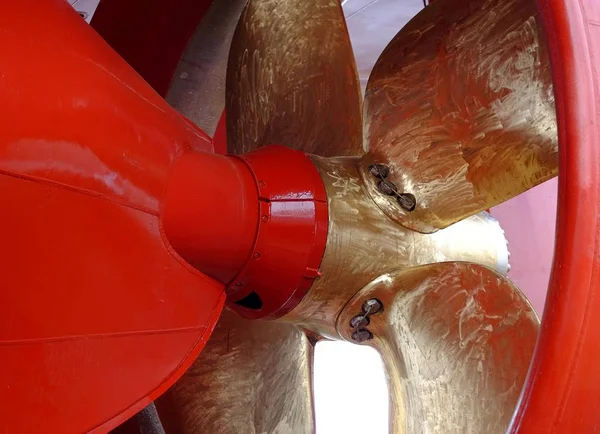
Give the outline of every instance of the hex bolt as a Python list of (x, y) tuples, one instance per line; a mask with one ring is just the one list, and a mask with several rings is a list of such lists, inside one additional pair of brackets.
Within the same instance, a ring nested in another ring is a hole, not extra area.
[(396, 192), (396, 188), (395, 184), (391, 182), (386, 180), (381, 180), (377, 185), (378, 190), (382, 193), (388, 195), (394, 195)]
[(351, 336), (353, 340), (360, 343), (360, 342), (364, 342), (373, 338), (373, 335), (369, 330), (365, 329), (360, 329), (353, 332)]
[(416, 206), (416, 200), (415, 196), (409, 193), (402, 193), (397, 196), (397, 200), (399, 204), (404, 210), (409, 211), (409, 212), (414, 210)]
[(354, 329), (365, 327), (369, 325), (370, 321), (368, 317), (364, 315), (357, 315), (350, 320), (350, 327)]
[(363, 314), (367, 316), (370, 315), (378, 314), (378, 313), (382, 312), (383, 308), (382, 302), (377, 299), (373, 298), (368, 300), (363, 303), (362, 308)]
[(381, 164), (374, 164), (368, 167), (369, 172), (372, 176), (381, 178), (385, 178), (388, 176), (389, 172), (389, 168), (387, 165)]

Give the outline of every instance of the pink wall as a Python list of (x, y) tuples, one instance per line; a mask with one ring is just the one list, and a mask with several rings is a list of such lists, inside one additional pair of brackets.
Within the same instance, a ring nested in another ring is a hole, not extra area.
[(491, 213), (498, 220), (505, 231), (509, 244), (511, 270), (508, 277), (524, 292), (540, 316), (542, 315), (552, 262), (554, 246), (554, 233), (556, 218), (557, 184), (557, 177), (535, 188), (496, 207), (492, 208)]

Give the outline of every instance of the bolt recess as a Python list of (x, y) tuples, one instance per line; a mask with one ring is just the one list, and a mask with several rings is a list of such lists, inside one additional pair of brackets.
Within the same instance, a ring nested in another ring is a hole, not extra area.
[(383, 181), (378, 182), (377, 187), (380, 192), (384, 194), (392, 196), (396, 193), (396, 188), (395, 184), (391, 182), (386, 180), (381, 180)]
[(351, 336), (353, 340), (360, 343), (360, 342), (364, 342), (373, 338), (373, 334), (368, 330), (366, 329), (360, 329), (355, 331), (354, 331)]
[(380, 178), (385, 178), (388, 176), (389, 172), (389, 168), (387, 165), (381, 164), (374, 164), (370, 166), (369, 166), (368, 170), (372, 176)]
[(416, 205), (416, 200), (415, 196), (409, 193), (402, 193), (397, 196), (397, 200), (399, 204), (404, 210), (408, 211), (412, 211), (415, 209)]
[(350, 327), (354, 329), (362, 328), (368, 326), (370, 322), (369, 318), (365, 315), (357, 315), (350, 320)]
[(370, 315), (374, 315), (379, 313), (383, 311), (383, 306), (381, 302), (377, 299), (373, 298), (368, 300), (363, 303), (362, 308), (363, 314), (367, 316)]
[(382, 193), (389, 196), (393, 196), (396, 198), (397, 202), (402, 209), (411, 213), (416, 207), (416, 199), (414, 195), (410, 193), (398, 193), (396, 186), (394, 183), (386, 179), (390, 171), (389, 166), (382, 164), (374, 164), (368, 167), (369, 174), (381, 180), (377, 184), (377, 189)]

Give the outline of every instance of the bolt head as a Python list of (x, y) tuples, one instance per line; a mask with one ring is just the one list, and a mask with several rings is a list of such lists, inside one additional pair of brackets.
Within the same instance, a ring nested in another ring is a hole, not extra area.
[(368, 170), (371, 175), (376, 177), (383, 178), (387, 177), (389, 173), (389, 168), (387, 165), (381, 164), (374, 164), (370, 166), (369, 166)]
[(355, 331), (354, 331), (351, 336), (353, 340), (360, 343), (360, 342), (364, 342), (368, 340), (371, 340), (373, 337), (372, 333), (368, 330), (366, 329), (360, 329)]
[(372, 315), (377, 314), (383, 311), (383, 304), (377, 299), (373, 298), (368, 300), (363, 303), (362, 308), (364, 315)]
[(409, 211), (409, 212), (414, 210), (416, 206), (416, 200), (415, 196), (409, 193), (402, 193), (398, 195), (397, 200), (399, 204), (404, 210)]
[(396, 188), (395, 184), (391, 182), (386, 180), (381, 180), (377, 185), (378, 190), (382, 193), (388, 195), (394, 195), (396, 192)]
[(360, 328), (368, 326), (370, 322), (369, 318), (365, 315), (357, 315), (350, 320), (350, 327), (354, 329)]

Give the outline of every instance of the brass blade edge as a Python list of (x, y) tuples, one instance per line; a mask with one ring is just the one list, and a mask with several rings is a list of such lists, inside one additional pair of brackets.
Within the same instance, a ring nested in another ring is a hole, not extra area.
[(351, 298), (372, 280), (391, 270), (408, 268), (425, 264), (449, 261), (468, 261), (491, 267), (505, 273), (507, 269), (507, 251), (504, 233), (495, 220), (485, 213), (473, 216), (450, 227), (432, 234), (424, 234), (410, 230), (386, 217), (382, 211), (366, 194), (357, 169), (360, 160), (356, 158), (338, 158), (332, 159), (313, 157), (313, 161), (319, 170), (328, 196), (329, 224), (326, 249), (320, 268), (322, 275), (316, 279), (308, 293), (293, 311), (280, 319), (303, 327), (327, 338), (340, 339), (335, 326), (338, 315)]
[(461, 434), (504, 433), (516, 407), (534, 349), (539, 328), (539, 321), (533, 309), (519, 290), (506, 278), (483, 266), (466, 263), (440, 263), (384, 274), (365, 287), (348, 305), (339, 317), (338, 328), (341, 335), (353, 343), (352, 335), (356, 330), (350, 326), (351, 319), (365, 310), (362, 305), (369, 300), (378, 300), (383, 306), (380, 312), (369, 316), (369, 324), (362, 329), (362, 333), (370, 333), (372, 339), (363, 341), (380, 351), (387, 371), (391, 406), (390, 426), (392, 434), (405, 433), (441, 432)]
[(227, 131), (229, 153), (241, 154), (269, 144), (278, 144), (306, 152), (325, 156), (348, 155), (362, 155), (362, 100), (353, 53), (341, 5), (337, 0), (305, 0), (302, 5), (290, 0), (251, 0), (243, 11), (232, 41), (227, 71), (226, 86)]
[(552, 79), (547, 43), (538, 20), (536, 5), (533, 0), (439, 0), (426, 8), (405, 26), (383, 52), (371, 74), (365, 97), (365, 136), (370, 153), (362, 165), (363, 173), (373, 162), (389, 165), (388, 181), (393, 183), (398, 194), (412, 194), (417, 204), (413, 211), (404, 210), (395, 196), (383, 194), (377, 190), (375, 182), (369, 183), (369, 192), (387, 216), (414, 230), (431, 232), (509, 199), (558, 174), (558, 145)]
[(302, 331), (293, 325), (261, 321), (246, 320), (225, 309), (212, 335), (201, 354), (191, 367), (176, 384), (157, 400), (156, 405), (166, 434), (192, 434), (203, 432), (214, 434), (265, 433), (279, 432), (305, 434), (315, 430), (314, 419), (312, 373), (313, 369), (313, 345)]

